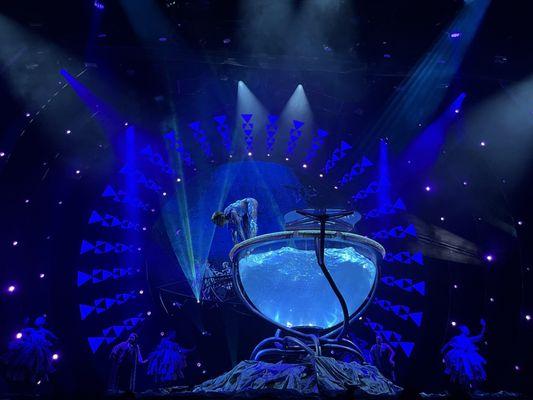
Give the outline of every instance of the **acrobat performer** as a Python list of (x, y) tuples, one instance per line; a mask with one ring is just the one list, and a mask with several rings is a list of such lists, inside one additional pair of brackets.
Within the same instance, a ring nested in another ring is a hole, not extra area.
[(483, 339), (486, 328), (485, 320), (481, 319), (481, 332), (477, 335), (471, 335), (468, 327), (464, 325), (459, 326), (460, 333), (449, 340), (443, 347), (440, 352), (444, 354), (445, 373), (450, 376), (451, 382), (467, 391), (471, 388), (475, 388), (481, 383), (486, 380), (486, 375), (484, 367), (486, 360), (479, 354), (477, 344)]
[(222, 228), (225, 224), (229, 224), (234, 244), (236, 244), (247, 239), (255, 237), (257, 234), (257, 216), (258, 202), (253, 198), (244, 198), (233, 203), (226, 207), (224, 211), (217, 211), (212, 215), (211, 219), (213, 223)]

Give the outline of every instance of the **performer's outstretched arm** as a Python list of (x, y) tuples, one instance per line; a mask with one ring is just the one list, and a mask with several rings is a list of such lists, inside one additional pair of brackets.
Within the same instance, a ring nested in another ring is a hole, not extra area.
[(478, 342), (482, 340), (484, 336), (486, 329), (486, 323), (484, 319), (481, 319), (480, 323), (481, 323), (482, 328), (480, 333), (479, 334), (475, 336), (471, 336), (470, 338), (472, 341), (473, 342)]

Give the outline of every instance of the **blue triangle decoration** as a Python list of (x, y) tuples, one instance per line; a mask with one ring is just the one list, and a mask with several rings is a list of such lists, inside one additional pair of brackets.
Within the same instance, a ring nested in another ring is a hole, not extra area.
[(416, 230), (413, 224), (411, 224), (407, 227), (406, 227), (404, 232), (411, 235), (412, 236), (416, 236)]
[(103, 193), (102, 192), (102, 197), (112, 197), (116, 196), (116, 193), (113, 188), (109, 185), (105, 188), (105, 189)]
[(419, 252), (414, 254), (413, 254), (411, 258), (412, 258), (413, 262), (414, 261), (420, 265), (424, 265), (423, 261), (423, 257), (421, 252)]
[(108, 309), (116, 303), (116, 300), (108, 298), (106, 298), (105, 300), (104, 298), (104, 303), (106, 308)]
[(304, 122), (296, 120), (293, 120), (293, 124), (295, 129), (297, 129), (301, 128), (304, 124)]
[(78, 271), (77, 280), (77, 286), (79, 287), (86, 283), (87, 282), (92, 278), (92, 276), (88, 274), (81, 271)]
[(351, 145), (344, 141), (341, 141), (340, 151), (341, 149), (341, 151), (345, 151), (351, 149), (352, 147)]
[(410, 357), (414, 347), (414, 343), (410, 342), (398, 342), (398, 343), (408, 358), (409, 357)]
[(95, 353), (101, 346), (105, 340), (105, 338), (101, 337), (88, 337), (89, 346), (90, 346), (92, 352)]
[(83, 254), (94, 249), (94, 246), (89, 242), (83, 239), (80, 251), (80, 254)]
[(84, 320), (86, 319), (88, 315), (89, 315), (94, 311), (95, 307), (88, 305), (80, 304), (79, 306), (81, 319)]
[(223, 124), (225, 121), (227, 117), (225, 115), (221, 115), (219, 116), (215, 116), (214, 119), (218, 124)]
[(102, 217), (95, 211), (93, 211), (89, 219), (89, 222), (87, 223), (91, 224), (102, 221)]
[(414, 290), (415, 290), (422, 295), (425, 295), (425, 282), (423, 281), (418, 283), (417, 283), (412, 286)]
[(115, 336), (119, 337), (124, 331), (127, 328), (124, 326), (113, 326), (112, 328), (115, 334)]
[(199, 130), (200, 128), (200, 122), (193, 122), (189, 124), (189, 127), (194, 130)]
[(418, 327), (422, 326), (421, 325), (422, 318), (423, 314), (422, 312), (417, 312), (409, 314), (409, 316)]
[(102, 281), (106, 280), (112, 277), (113, 275), (110, 271), (106, 270), (101, 270), (101, 277)]
[(241, 114), (241, 116), (245, 122), (249, 123), (251, 118), (252, 118), (253, 114)]
[(397, 199), (397, 201), (395, 202), (393, 207), (397, 209), (403, 210), (407, 210), (406, 209), (404, 202), (401, 199)]

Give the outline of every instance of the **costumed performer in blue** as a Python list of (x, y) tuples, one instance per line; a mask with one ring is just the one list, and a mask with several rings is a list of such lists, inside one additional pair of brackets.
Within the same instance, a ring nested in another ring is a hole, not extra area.
[(486, 322), (482, 318), (481, 322), (482, 330), (478, 335), (470, 336), (470, 329), (464, 325), (459, 326), (460, 334), (455, 336), (441, 348), (441, 353), (444, 353), (445, 373), (450, 376), (450, 381), (467, 391), (476, 387), (477, 385), (486, 380), (486, 374), (484, 368), (486, 361), (478, 352), (477, 343), (483, 339), (486, 327)]
[(383, 342), (383, 339), (381, 335), (376, 335), (376, 343), (371, 347), (370, 354), (373, 365), (377, 367), (381, 374), (390, 380), (395, 381), (395, 373), (394, 368), (395, 364), (394, 359), (395, 353), (391, 346)]
[(34, 327), (29, 327), (22, 329), (20, 333), (9, 343), (8, 350), (3, 359), (6, 365), (6, 373), (9, 380), (16, 382), (22, 382), (32, 384), (39, 384), (48, 380), (50, 374), (55, 371), (52, 362), (53, 358), (52, 347), (57, 338), (52, 332), (45, 328), (46, 320), (45, 316), (39, 316), (34, 322)]
[(124, 391), (127, 392), (134, 392), (137, 372), (137, 367), (139, 363), (143, 364), (147, 362), (147, 360), (143, 360), (138, 342), (138, 335), (135, 333), (131, 333), (126, 341), (124, 341), (114, 346), (111, 352), (110, 357), (112, 364), (110, 384), (109, 391), (114, 392)]
[(192, 349), (186, 349), (182, 347), (175, 341), (176, 335), (176, 331), (170, 331), (167, 336), (163, 337), (159, 344), (153, 352), (148, 355), (148, 365), (147, 374), (151, 376), (156, 384), (170, 384), (175, 383), (179, 379), (183, 379), (184, 375), (183, 371), (187, 365), (186, 358), (189, 353), (193, 351)]
[(227, 224), (231, 230), (232, 237), (234, 244), (236, 244), (247, 239), (255, 237), (257, 234), (257, 217), (258, 203), (256, 199), (252, 198), (246, 198), (233, 202), (222, 211), (217, 211), (212, 215), (211, 219), (217, 226), (222, 227)]

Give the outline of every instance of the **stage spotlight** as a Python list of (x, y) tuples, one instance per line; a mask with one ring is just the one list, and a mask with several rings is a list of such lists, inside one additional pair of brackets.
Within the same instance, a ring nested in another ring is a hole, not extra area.
[(455, 321), (451, 321), (451, 325), (455, 327), (456, 326), (456, 322)]
[(59, 355), (56, 353), (55, 352), (52, 356), (53, 361), (54, 360), (58, 360), (59, 359)]
[(45, 278), (45, 274), (43, 273), (42, 272), (39, 276), (40, 280), (41, 279)]
[(15, 337), (17, 338), (15, 339), (21, 339), (23, 335), (22, 334), (21, 332), (18, 332)]
[(525, 316), (525, 319), (528, 321), (532, 320), (531, 319), (531, 317), (529, 314)]
[(481, 147), (485, 147), (486, 145), (487, 144), (483, 141), (481, 141), (480, 144)]
[(430, 192), (431, 191), (431, 187), (430, 186), (426, 186), (425, 189), (426, 192)]
[(491, 254), (487, 255), (486, 255), (485, 259), (489, 262), (492, 262), (494, 258)]

